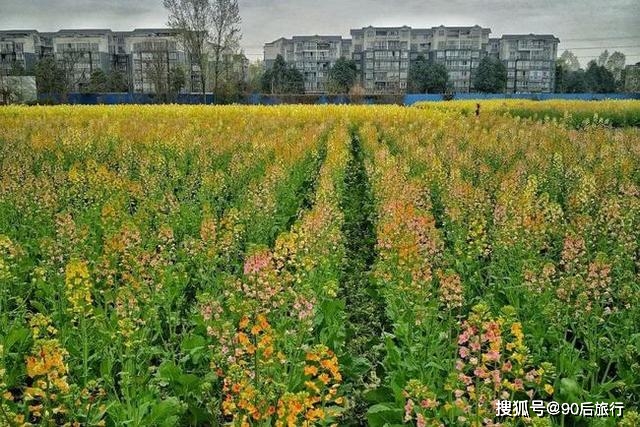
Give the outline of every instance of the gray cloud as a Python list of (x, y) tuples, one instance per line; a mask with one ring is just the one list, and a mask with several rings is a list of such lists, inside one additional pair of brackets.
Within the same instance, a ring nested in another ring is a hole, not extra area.
[[(560, 49), (572, 48), (584, 64), (604, 49), (619, 50), (627, 54), (629, 63), (640, 61), (640, 2), (636, 0), (507, 0), (353, 0), (239, 0), (243, 22), (243, 46), (252, 59), (259, 57), (264, 43), (280, 37), (298, 34), (339, 34), (347, 36), (350, 28), (357, 28), (369, 25), (409, 25), (415, 27), (428, 27), (440, 25), (470, 25), (477, 24), (491, 28), (495, 37), (505, 33), (553, 33), (562, 40)], [(67, 0), (0, 0), (0, 28), (33, 28), (43, 31), (52, 31), (62, 28), (108, 28), (124, 30), (140, 27), (164, 26), (167, 18), (161, 0), (89, 0), (85, 1)]]

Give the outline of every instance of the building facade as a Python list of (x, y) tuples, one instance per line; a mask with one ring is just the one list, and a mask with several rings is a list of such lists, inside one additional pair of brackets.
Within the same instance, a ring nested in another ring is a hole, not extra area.
[(131, 32), (123, 35), (124, 51), (128, 58), (128, 73), (131, 77), (131, 90), (135, 93), (166, 93), (172, 81), (172, 77), (179, 67), (189, 76), (187, 57), (177, 38), (176, 32), (169, 29), (136, 29)]
[(278, 55), (282, 56), (286, 62), (301, 72), (304, 77), (306, 93), (324, 93), (328, 90), (327, 83), (329, 70), (340, 57), (351, 57), (351, 40), (344, 39), (340, 36), (326, 36), (317, 35), (313, 36), (295, 36), (290, 39), (282, 38), (264, 45), (264, 57), (265, 67), (271, 68)]
[(352, 58), (356, 63), (356, 67), (360, 72), (361, 84), (368, 93), (398, 93), (406, 91), (412, 41), (412, 27), (370, 27), (351, 30), (353, 50)]
[[(313, 45), (304, 45), (305, 38), (295, 36), (291, 39), (281, 38), (264, 46), (265, 67), (270, 68), (278, 54), (288, 63), (303, 72), (308, 93), (324, 92), (326, 85), (319, 84), (318, 75), (326, 77), (328, 70), (339, 56), (353, 59), (359, 72), (360, 83), (369, 94), (396, 94), (406, 92), (411, 63), (421, 55), (433, 62), (442, 64), (448, 69), (450, 90), (457, 92), (474, 92), (473, 82), (476, 70), (485, 56), (492, 56), (503, 61), (508, 70), (507, 92), (553, 92), (555, 63), (559, 39), (550, 35), (506, 35), (499, 38), (490, 38), (491, 29), (476, 26), (413, 28), (408, 26), (394, 27), (366, 27), (350, 30), (351, 40), (343, 39), (339, 36), (324, 37), (327, 41), (333, 39), (342, 43), (343, 49), (334, 50), (335, 54), (325, 65), (317, 63)], [(299, 46), (294, 43), (296, 39), (302, 40)]]
[(40, 36), (36, 30), (14, 30), (10, 31), (0, 31), (0, 72), (4, 75), (9, 75), (21, 71), (31, 74), (41, 53), (40, 49), (41, 45)]
[(99, 69), (105, 72), (110, 71), (112, 57), (115, 52), (113, 41), (113, 33), (107, 29), (93, 29), (89, 30), (60, 30), (51, 37), (54, 57), (61, 63), (67, 74), (72, 91), (83, 91), (89, 84), (90, 78), (93, 72)]
[(624, 87), (625, 91), (631, 93), (635, 93), (640, 92), (640, 62), (634, 64), (625, 66), (625, 76)]
[(507, 68), (507, 93), (544, 93), (553, 92), (555, 87), (555, 64), (557, 57), (557, 47), (560, 40), (552, 35), (544, 35), (527, 34), (523, 35), (503, 35), (500, 40), (499, 57)]
[(489, 39), (490, 29), (477, 26), (469, 27), (448, 27), (442, 26), (432, 28), (432, 48), (429, 57), (435, 62), (445, 65), (449, 73), (449, 82), (451, 89), (455, 92), (473, 92), (473, 78), (482, 58), (488, 54)]
[[(113, 31), (109, 29), (65, 29), (55, 32), (39, 32), (35, 30), (20, 30), (0, 31), (0, 72), (4, 75), (15, 74), (19, 69), (21, 74), (34, 75), (37, 62), (44, 57), (54, 57), (65, 71), (71, 91), (83, 91), (88, 88), (94, 71), (101, 70), (106, 74), (116, 72), (120, 74), (130, 92), (143, 93), (167, 93), (179, 68), (184, 72), (186, 82), (182, 92), (201, 92), (199, 66), (190, 63), (188, 55), (180, 42), (175, 30), (164, 28), (157, 29), (135, 29), (131, 31)], [(237, 72), (240, 79), (245, 80), (248, 74), (248, 61), (242, 53), (234, 52), (225, 52), (221, 66), (225, 77)]]

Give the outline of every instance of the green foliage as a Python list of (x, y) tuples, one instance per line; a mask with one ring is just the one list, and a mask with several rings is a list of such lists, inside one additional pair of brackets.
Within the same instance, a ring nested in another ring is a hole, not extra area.
[(571, 71), (561, 64), (556, 64), (555, 78), (556, 76), (555, 89), (555, 93), (584, 93), (588, 91), (587, 83), (584, 70)]
[(126, 77), (124, 74), (116, 70), (113, 70), (107, 74), (107, 81), (108, 91), (113, 92), (128, 92), (129, 88)]
[(264, 64), (261, 60), (256, 62), (251, 62), (248, 67), (248, 79), (246, 91), (249, 93), (253, 93), (258, 92), (262, 90), (262, 83), (265, 73)]
[(96, 93), (106, 92), (110, 90), (108, 83), (108, 76), (102, 69), (98, 68), (91, 73), (89, 85), (87, 87), (87, 92)]
[(170, 90), (171, 90), (173, 94), (177, 94), (185, 87), (186, 83), (186, 74), (184, 68), (180, 66), (178, 66), (171, 69), (169, 73), (170, 86)]
[(473, 80), (473, 84), (476, 91), (487, 93), (499, 93), (505, 91), (507, 80), (507, 70), (503, 63), (497, 58), (487, 56), (481, 60)]
[(580, 63), (576, 55), (569, 50), (565, 50), (557, 61), (558, 65), (561, 65), (565, 69), (569, 71), (576, 71), (580, 69)]
[(587, 88), (592, 92), (599, 93), (611, 93), (616, 91), (616, 83), (614, 75), (603, 65), (599, 65), (594, 61), (590, 62), (584, 75)]
[(272, 67), (266, 71), (262, 77), (262, 85), (263, 91), (273, 94), (299, 94), (304, 93), (304, 77), (300, 71), (288, 65), (282, 56), (278, 55)]
[(41, 59), (36, 66), (35, 74), (38, 93), (51, 94), (66, 94), (68, 85), (66, 73), (53, 56), (48, 56)]
[(411, 65), (409, 70), (408, 83), (409, 90), (416, 93), (445, 93), (448, 81), (448, 72), (444, 64), (429, 62), (424, 56), (420, 55)]
[(329, 70), (328, 81), (328, 92), (333, 93), (346, 94), (355, 84), (357, 76), (357, 69), (355, 61), (341, 57), (335, 63), (333, 67)]

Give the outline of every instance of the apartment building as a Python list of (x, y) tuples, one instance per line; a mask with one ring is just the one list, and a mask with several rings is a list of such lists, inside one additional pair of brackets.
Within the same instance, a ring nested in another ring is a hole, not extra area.
[[(93, 71), (101, 70), (107, 73), (118, 71), (128, 83), (130, 91), (140, 93), (165, 93), (172, 80), (172, 74), (179, 67), (184, 70), (186, 77), (185, 91), (200, 92), (200, 70), (196, 63), (192, 65), (174, 30), (165, 28), (152, 29), (135, 29), (131, 31), (113, 31), (109, 29), (65, 29), (55, 32), (39, 32), (35, 30), (14, 30), (0, 31), (0, 73), (5, 75), (15, 72), (16, 67), (21, 67), (23, 74), (33, 75), (35, 66), (40, 58), (48, 56), (55, 57), (64, 69), (71, 84), (71, 91), (82, 91), (88, 87)], [(223, 77), (227, 78), (232, 74), (244, 80), (248, 74), (248, 59), (240, 52), (224, 52), (221, 67)], [(342, 49), (342, 44), (336, 46), (332, 44), (327, 54), (341, 56), (342, 52), (334, 53), (334, 49)], [(317, 56), (319, 68), (324, 54), (319, 43)], [(316, 87), (323, 88), (319, 83)]]
[[(359, 70), (360, 82), (369, 94), (387, 94), (402, 93), (406, 91), (410, 64), (422, 55), (432, 61), (445, 65), (449, 74), (449, 85), (454, 92), (472, 92), (474, 76), (482, 58), (490, 56), (503, 60), (509, 72), (509, 83), (507, 87), (510, 92), (552, 92), (554, 88), (554, 70), (559, 40), (551, 35), (506, 35), (499, 38), (490, 38), (491, 30), (480, 26), (441, 26), (428, 28), (413, 28), (408, 26), (392, 27), (375, 27), (371, 26), (350, 30), (351, 40), (334, 36), (343, 46), (341, 54), (348, 52), (344, 46), (350, 45), (351, 56)], [(286, 62), (295, 66), (303, 72), (308, 92), (323, 92), (323, 85), (318, 83), (318, 75), (326, 76), (327, 67), (332, 66), (331, 62), (322, 65), (316, 63), (312, 44), (308, 48), (309, 52), (305, 53), (305, 44), (301, 39), (300, 48), (292, 41), (299, 38), (295, 36), (291, 39), (281, 38), (264, 45), (264, 56), (266, 68), (271, 67), (277, 55), (282, 55)]]
[(501, 39), (499, 38), (489, 38), (487, 48), (487, 52), (488, 56), (498, 59), (499, 59), (500, 55), (500, 51)]
[(193, 70), (187, 66), (187, 57), (177, 38), (177, 33), (170, 29), (136, 29), (123, 35), (123, 46), (124, 54), (128, 56), (129, 74), (132, 78), (131, 85), (133, 92), (140, 93), (165, 93), (171, 83), (171, 74), (181, 67), (187, 73), (188, 81), (196, 80), (199, 76), (199, 70)]
[(488, 54), (489, 39), (490, 29), (476, 25), (464, 27), (449, 27), (441, 26), (432, 28), (432, 48), (429, 56), (434, 62), (444, 64), (449, 72), (449, 84), (454, 92), (473, 92), (473, 77), (481, 59)]
[(552, 35), (521, 34), (523, 35), (503, 35), (500, 41), (500, 50), (499, 57), (507, 67), (507, 91), (511, 93), (536, 93), (553, 92), (555, 85), (555, 64), (559, 39)]
[(111, 68), (112, 60), (115, 50), (112, 31), (108, 29), (84, 29), (80, 30), (64, 29), (54, 33), (51, 37), (51, 43), (55, 58), (63, 64), (67, 73), (74, 91), (82, 91), (89, 83), (91, 74), (99, 69), (107, 73)]
[(29, 74), (31, 74), (40, 55), (40, 47), (41, 45), (40, 36), (36, 30), (11, 30), (9, 31), (0, 31), (0, 72), (4, 75), (11, 74), (20, 69)]
[(406, 91), (412, 41), (412, 28), (407, 26), (399, 27), (368, 27), (351, 30), (353, 50), (352, 58), (356, 63), (356, 67), (360, 72), (362, 85), (368, 93), (400, 93)]
[(624, 86), (624, 90), (630, 93), (635, 93), (640, 92), (640, 62), (625, 66), (625, 79)]
[(351, 40), (342, 38), (342, 36), (329, 36), (316, 35), (312, 36), (295, 36), (290, 39), (281, 38), (264, 45), (264, 55), (265, 67), (270, 68), (279, 54), (287, 62), (303, 73), (305, 84), (305, 92), (310, 93), (323, 93), (327, 91), (328, 71), (340, 57), (351, 58)]

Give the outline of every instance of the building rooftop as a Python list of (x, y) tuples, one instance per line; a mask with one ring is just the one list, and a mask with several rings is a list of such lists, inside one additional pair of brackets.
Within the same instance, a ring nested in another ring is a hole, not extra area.
[(529, 34), (506, 34), (501, 37), (504, 39), (539, 39), (554, 40), (558, 42), (560, 41), (556, 36), (549, 34), (535, 34), (531, 33)]
[(125, 34), (148, 34), (152, 33), (155, 34), (159, 33), (170, 34), (175, 34), (179, 31), (172, 28), (137, 28), (130, 32), (122, 32)]
[(14, 30), (0, 30), (0, 35), (26, 35), (31, 34), (38, 33), (38, 31), (34, 29), (27, 30), (29, 29), (21, 30), (18, 29)]
[(293, 35), (292, 40), (303, 40), (301, 41), (308, 40), (330, 40), (339, 41), (344, 40), (342, 36), (330, 35), (313, 35), (311, 36), (294, 36)]
[(108, 34), (112, 33), (112, 29), (62, 29), (53, 34), (61, 35), (72, 34), (84, 34), (99, 35)]

